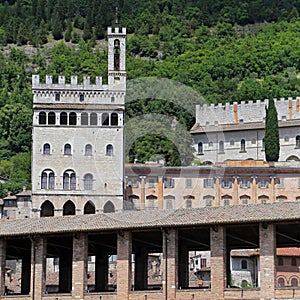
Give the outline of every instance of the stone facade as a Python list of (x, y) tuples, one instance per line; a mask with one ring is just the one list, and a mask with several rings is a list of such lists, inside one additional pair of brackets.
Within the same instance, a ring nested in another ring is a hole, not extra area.
[[(268, 100), (252, 102), (253, 101), (230, 104), (229, 102), (225, 104), (196, 106), (196, 122), (191, 131), (193, 138), (193, 146), (195, 150), (195, 158), (199, 159), (201, 162), (209, 164), (224, 161), (228, 159), (265, 159), (264, 146), (264, 130), (265, 108), (268, 104)], [(300, 98), (292, 99), (293, 98), (276, 100), (275, 103), (278, 113), (280, 140), (280, 161), (299, 160), (300, 156), (300, 137), (299, 133), (300, 121)]]
[(102, 78), (97, 76), (94, 84), (88, 76), (84, 77), (83, 83), (79, 84), (76, 76), (71, 76), (71, 82), (67, 84), (64, 76), (58, 76), (58, 83), (54, 83), (51, 75), (46, 75), (46, 83), (41, 83), (38, 75), (33, 75), (32, 81), (33, 101), (33, 136), (32, 159), (32, 202), (33, 216), (72, 214), (83, 214), (87, 210), (96, 212), (120, 210), (123, 206), (124, 148), (124, 111), (126, 87), (125, 50), (126, 28), (108, 28), (108, 85), (102, 84)]
[(298, 171), (299, 165), (297, 162), (268, 164), (262, 161), (236, 161), (232, 160), (225, 163), (213, 166), (191, 167), (185, 167), (179, 168), (173, 167), (128, 165), (126, 168), (126, 195), (129, 208), (131, 203), (135, 209), (168, 209), (227, 206), (228, 205), (247, 205), (252, 204), (300, 201), (300, 174)]

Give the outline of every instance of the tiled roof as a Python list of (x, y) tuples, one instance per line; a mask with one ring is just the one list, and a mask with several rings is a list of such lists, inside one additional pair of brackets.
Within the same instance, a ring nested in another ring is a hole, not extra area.
[[(253, 123), (233, 124), (220, 124), (217, 126), (202, 126), (198, 123), (195, 124), (190, 131), (192, 133), (190, 134), (201, 133), (221, 132), (228, 131), (236, 131), (247, 130), (264, 129), (265, 127), (265, 123), (263, 122), (251, 122)], [(290, 127), (298, 126), (300, 125), (300, 121), (298, 118), (297, 120), (279, 121), (278, 124), (279, 128)]]
[(289, 248), (277, 248), (276, 251), (277, 255), (280, 256), (300, 256), (300, 249), (296, 247), (293, 247)]
[(211, 207), (188, 209), (166, 210), (136, 211), (124, 211), (116, 213), (104, 214), (84, 215), (26, 219), (4, 220), (0, 220), (0, 236), (13, 236), (29, 234), (43, 234), (80, 232), (103, 231), (134, 229), (148, 229), (153, 228), (198, 226), (222, 224), (233, 224), (246, 223), (291, 221), (300, 220), (300, 207), (299, 203), (293, 202), (287, 202), (283, 203), (229, 206), (219, 207)]

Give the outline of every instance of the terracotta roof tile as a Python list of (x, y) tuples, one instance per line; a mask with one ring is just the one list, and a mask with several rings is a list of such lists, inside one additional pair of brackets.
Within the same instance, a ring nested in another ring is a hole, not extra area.
[(56, 217), (9, 220), (2, 219), (0, 222), (0, 236), (14, 236), (28, 234), (41, 234), (64, 233), (78, 231), (100, 231), (119, 230), (149, 228), (176, 227), (200, 225), (230, 224), (247, 223), (283, 221), (292, 221), (300, 219), (300, 204), (293, 202), (280, 203), (249, 205), (198, 208), (190, 209), (166, 210), (142, 211), (123, 211), (118, 213)]

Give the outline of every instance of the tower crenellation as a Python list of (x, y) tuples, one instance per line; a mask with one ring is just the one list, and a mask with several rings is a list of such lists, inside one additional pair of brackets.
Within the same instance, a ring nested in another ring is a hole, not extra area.
[[(265, 99), (263, 100), (259, 100), (253, 101), (253, 100), (230, 103), (221, 104), (221, 103), (207, 105), (207, 104), (196, 106), (196, 122), (202, 126), (209, 126), (217, 123), (221, 125), (224, 124), (237, 124), (241, 122), (251, 123), (256, 122), (263, 122), (265, 117), (265, 107), (268, 106), (269, 99)], [(277, 108), (278, 116), (278, 120), (285, 120), (300, 119), (300, 97), (293, 98), (289, 97), (287, 98), (273, 99)]]

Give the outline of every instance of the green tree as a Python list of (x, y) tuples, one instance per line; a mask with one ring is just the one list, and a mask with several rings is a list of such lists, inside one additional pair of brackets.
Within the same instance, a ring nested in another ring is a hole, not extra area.
[(278, 119), (277, 110), (273, 99), (269, 99), (268, 107), (266, 107), (266, 112), (265, 131), (265, 135), (264, 139), (265, 145), (265, 150), (266, 160), (269, 161), (278, 161), (280, 149), (279, 138)]

